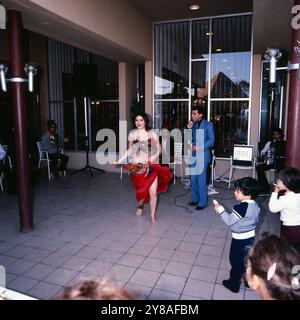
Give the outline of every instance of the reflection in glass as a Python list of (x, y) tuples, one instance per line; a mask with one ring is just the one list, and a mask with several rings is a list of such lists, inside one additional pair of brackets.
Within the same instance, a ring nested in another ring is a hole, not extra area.
[(192, 70), (191, 91), (191, 98), (192, 106), (200, 105), (206, 108), (207, 108), (208, 104), (208, 62), (206, 61), (199, 61), (197, 62), (193, 62), (192, 65)]
[(192, 59), (208, 59), (209, 49), (209, 20), (199, 20), (197, 21), (193, 21), (192, 24)]
[(283, 100), (285, 102), (286, 95), (287, 70), (276, 70), (276, 84), (269, 84), (269, 63), (264, 62), (263, 65), (262, 90), (261, 91), (261, 116), (260, 139), (260, 143), (263, 147), (270, 138), (270, 135), (274, 128), (282, 126), (284, 123), (284, 117), (285, 113)]
[(251, 16), (239, 16), (237, 17), (230, 17), (218, 19), (214, 19), (212, 25), (212, 45), (211, 68), (211, 98), (249, 98), (250, 69), (251, 65)]
[(92, 124), (91, 122), (92, 151), (96, 151), (97, 149), (103, 142), (96, 141), (96, 137), (98, 130), (106, 128), (111, 129), (115, 132), (116, 136), (116, 147), (118, 152), (119, 144), (119, 102), (104, 102), (95, 100), (91, 102), (91, 118)]
[(248, 130), (248, 115), (249, 105), (248, 101), (212, 101), (211, 104), (211, 120), (214, 124), (215, 134), (215, 143), (214, 148), (216, 156), (228, 156), (232, 155), (233, 149), (233, 144), (247, 144)]
[(181, 22), (179, 23), (172, 23), (155, 25), (155, 49), (154, 54), (155, 66), (154, 75), (155, 77), (154, 82), (155, 98), (158, 99), (162, 98), (167, 99), (178, 98), (176, 99), (184, 98), (188, 98), (189, 70), (189, 22)]
[(66, 150), (75, 150), (75, 145), (74, 128), (75, 124), (74, 115), (74, 105), (73, 101), (69, 102), (64, 102), (63, 104), (63, 108), (64, 132), (64, 136), (68, 137), (69, 138), (69, 142), (65, 145)]
[(166, 128), (170, 131), (175, 128), (181, 129), (185, 128), (188, 121), (188, 102), (183, 101), (176, 101), (170, 102), (164, 101), (155, 102), (154, 109), (154, 128), (157, 129)]
[(117, 100), (119, 95), (118, 82), (118, 63), (100, 56), (92, 55), (93, 61), (97, 66), (98, 90), (97, 89), (98, 94), (95, 98), (103, 100)]

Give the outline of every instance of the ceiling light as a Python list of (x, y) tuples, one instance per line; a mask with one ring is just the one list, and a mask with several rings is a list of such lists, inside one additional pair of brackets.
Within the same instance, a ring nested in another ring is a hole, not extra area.
[(192, 4), (194, 5), (190, 5), (189, 8), (191, 10), (196, 11), (194, 10), (199, 10), (200, 8), (200, 6), (196, 4)]

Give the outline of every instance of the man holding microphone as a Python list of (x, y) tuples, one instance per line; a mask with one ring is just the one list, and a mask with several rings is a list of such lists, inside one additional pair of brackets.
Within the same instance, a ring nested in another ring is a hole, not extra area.
[(187, 129), (192, 129), (192, 163), (190, 166), (190, 182), (192, 194), (192, 200), (188, 205), (196, 206), (196, 210), (202, 210), (206, 208), (208, 200), (207, 198), (208, 194), (207, 177), (207, 168), (211, 161), (211, 153), (210, 149), (214, 143), (214, 133), (213, 124), (203, 118), (204, 111), (203, 107), (199, 106), (193, 106), (191, 115), (192, 119), (187, 125)]

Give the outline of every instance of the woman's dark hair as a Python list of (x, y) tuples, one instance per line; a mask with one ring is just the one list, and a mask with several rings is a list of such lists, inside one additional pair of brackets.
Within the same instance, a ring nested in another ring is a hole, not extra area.
[(234, 186), (234, 188), (240, 190), (245, 196), (249, 196), (250, 195), (253, 200), (257, 198), (259, 194), (259, 186), (257, 180), (253, 178), (249, 177), (245, 177), (235, 181)]
[(145, 130), (147, 131), (151, 130), (150, 124), (150, 120), (147, 114), (143, 112), (140, 112), (136, 114), (135, 115), (133, 119), (133, 123), (135, 126), (135, 121), (138, 116), (140, 116), (144, 119), (145, 125)]
[(286, 187), (291, 191), (295, 192), (296, 193), (300, 193), (300, 171), (297, 169), (292, 167), (288, 167), (280, 171), (276, 174), (276, 180), (281, 180)]
[[(292, 272), (293, 267), (300, 265), (300, 256), (298, 252), (284, 240), (275, 235), (270, 235), (267, 233), (263, 233), (261, 238), (249, 252), (248, 258), (251, 264), (252, 274), (256, 275), (261, 278), (264, 282), (269, 295), (274, 299), (283, 300), (300, 300), (300, 294), (299, 283), (300, 279), (300, 270), (297, 270), (298, 274)], [(275, 274), (268, 280), (268, 274), (270, 267), (276, 263)]]

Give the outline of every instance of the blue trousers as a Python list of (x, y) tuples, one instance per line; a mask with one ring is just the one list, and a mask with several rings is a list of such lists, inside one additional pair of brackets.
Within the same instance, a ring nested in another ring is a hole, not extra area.
[(198, 175), (192, 175), (190, 176), (190, 180), (192, 196), (192, 201), (194, 202), (198, 202), (198, 206), (207, 206), (208, 201), (208, 197), (207, 176), (207, 168), (209, 164), (210, 163), (204, 163), (204, 168), (202, 172)]
[(246, 266), (246, 260), (248, 252), (250, 248), (253, 244), (255, 239), (255, 237), (251, 237), (251, 238), (241, 240), (233, 239), (232, 240), (230, 250), (229, 260), (231, 265), (230, 276), (229, 280), (231, 285), (239, 288), (241, 281), (242, 278), (245, 272)]

